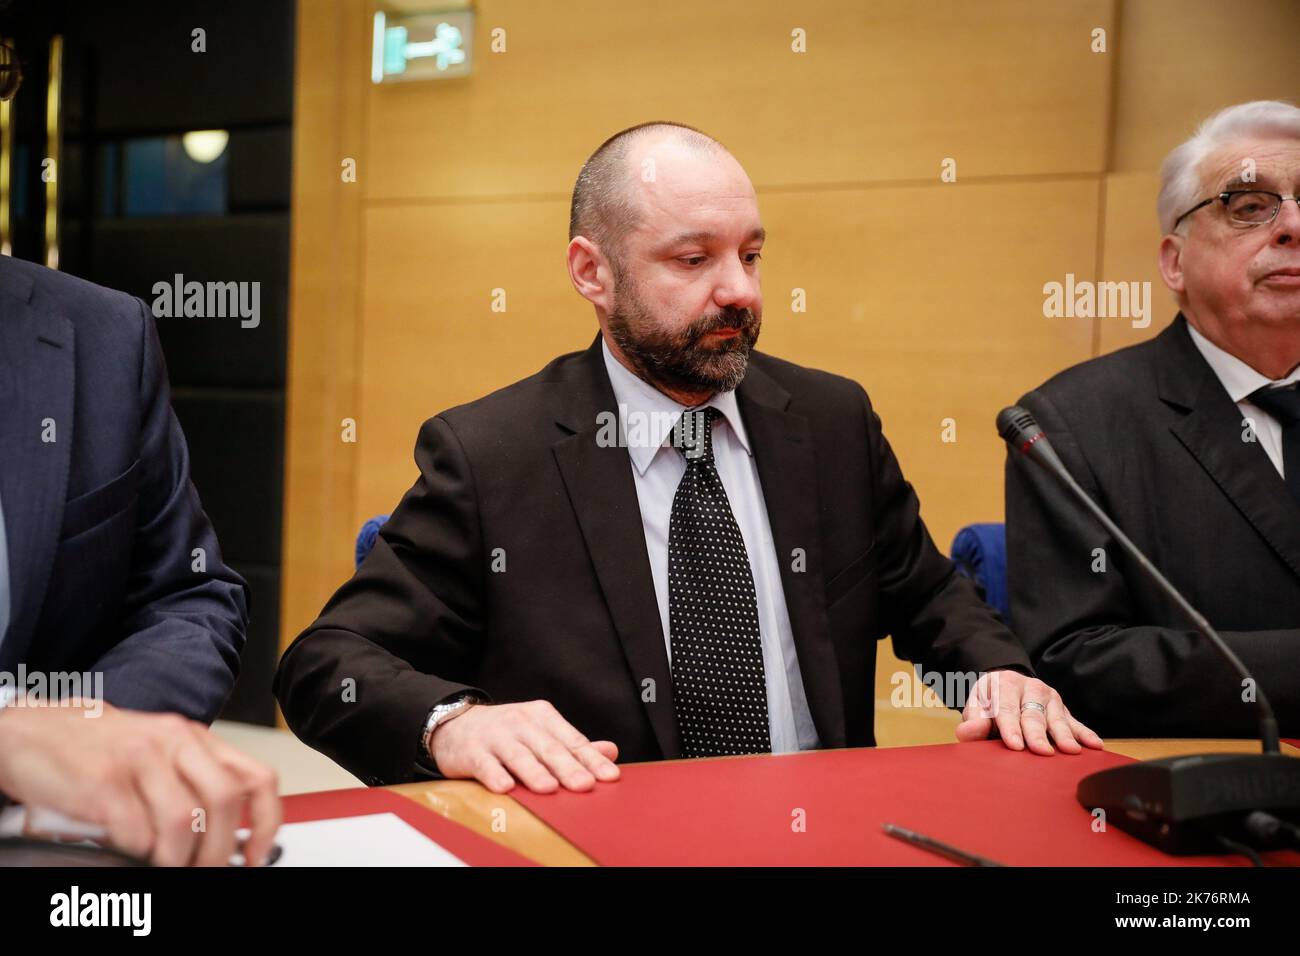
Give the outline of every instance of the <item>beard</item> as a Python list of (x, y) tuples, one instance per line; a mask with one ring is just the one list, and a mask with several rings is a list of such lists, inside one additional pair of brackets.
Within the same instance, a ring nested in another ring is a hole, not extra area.
[[(611, 337), (642, 379), (663, 390), (725, 392), (738, 387), (746, 373), (749, 354), (760, 335), (761, 317), (749, 309), (727, 309), (707, 315), (681, 326), (663, 322), (649, 310), (639, 296), (634, 283), (622, 276), (616, 279), (614, 304), (607, 321)], [(737, 335), (712, 341), (704, 340), (707, 333), (737, 328)]]

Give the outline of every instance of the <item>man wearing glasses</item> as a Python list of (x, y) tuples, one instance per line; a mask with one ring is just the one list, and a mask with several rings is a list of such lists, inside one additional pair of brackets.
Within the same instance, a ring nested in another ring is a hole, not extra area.
[[(1230, 647), (1265, 686), (1284, 735), (1300, 735), (1300, 372), (1300, 110), (1286, 102), (1258, 101), (1225, 108), (1170, 154), (1163, 165), (1158, 210), (1164, 236), (1159, 247), (1161, 275), (1177, 299), (1181, 312), (1156, 339), (1070, 368), (1020, 400), (1034, 413), (1073, 475), (1222, 634)], [(1256, 727), (1255, 692), (1141, 575), (1121, 549), (1031, 462), (1012, 453), (1006, 471), (1008, 572), (1013, 623), (1039, 675), (1068, 699), (1076, 716), (1104, 734), (1123, 736), (1252, 736)]]

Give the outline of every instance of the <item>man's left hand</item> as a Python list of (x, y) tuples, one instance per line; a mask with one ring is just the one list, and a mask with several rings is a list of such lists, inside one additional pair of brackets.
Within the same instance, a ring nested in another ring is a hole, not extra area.
[(994, 726), (1007, 748), (1016, 750), (1028, 749), (1040, 755), (1051, 755), (1056, 752), (1048, 736), (1062, 752), (1074, 754), (1082, 752), (1083, 746), (1102, 750), (1104, 742), (1094, 731), (1072, 717), (1057, 692), (1043, 681), (1009, 670), (996, 670), (981, 675), (962, 713), (962, 721), (956, 729), (957, 739), (962, 742), (987, 739)]

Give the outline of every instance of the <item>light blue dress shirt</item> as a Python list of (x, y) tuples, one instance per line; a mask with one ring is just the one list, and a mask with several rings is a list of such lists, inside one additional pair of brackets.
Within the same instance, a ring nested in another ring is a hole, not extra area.
[[(714, 406), (724, 417), (715, 421), (712, 436), (715, 463), (745, 545), (755, 587), (763, 657), (772, 753), (819, 748), (820, 742), (808, 708), (769, 521), (757, 469), (733, 391), (715, 394), (702, 407)], [(614, 358), (602, 336), (604, 360), (618, 406), (621, 435), (630, 457), (666, 648), (671, 664), (668, 569), (668, 538), (672, 502), (687, 465), (682, 455), (668, 443), (672, 426), (687, 409), (635, 375)]]

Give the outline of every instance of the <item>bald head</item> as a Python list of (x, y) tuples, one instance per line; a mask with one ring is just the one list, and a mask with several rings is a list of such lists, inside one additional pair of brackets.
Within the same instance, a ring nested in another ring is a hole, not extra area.
[(698, 404), (714, 392), (733, 390), (741, 382), (761, 325), (762, 303), (759, 261), (765, 238), (753, 185), (740, 163), (716, 140), (691, 126), (657, 121), (626, 129), (605, 142), (584, 165), (574, 189), (566, 264), (575, 289), (594, 306), (610, 354), (633, 373), (683, 405)]
[(631, 127), (613, 135), (595, 151), (582, 167), (574, 187), (571, 205), (569, 239), (582, 235), (594, 242), (617, 269), (624, 239), (640, 222), (640, 198), (636, 186), (641, 179), (645, 156), (651, 151), (666, 146), (674, 152), (682, 152), (701, 158), (716, 157), (724, 161), (736, 162), (721, 143), (694, 127), (666, 121), (655, 121)]

